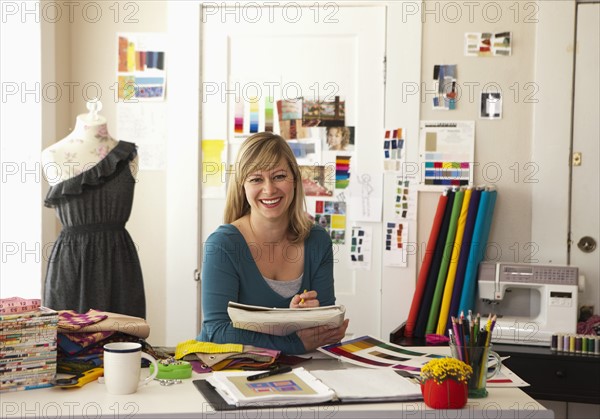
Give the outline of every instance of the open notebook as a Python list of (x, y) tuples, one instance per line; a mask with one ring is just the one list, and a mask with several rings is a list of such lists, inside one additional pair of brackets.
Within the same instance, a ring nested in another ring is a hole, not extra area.
[[(229, 372), (223, 371), (215, 372), (206, 380), (226, 404), (231, 408), (254, 408), (293, 405), (307, 405), (331, 402), (351, 403), (378, 402), (397, 402), (422, 399), (420, 386), (412, 380), (401, 376), (391, 369), (377, 369), (357, 368), (333, 370), (322, 370), (309, 372), (302, 367), (298, 367), (287, 373), (252, 381), (247, 381), (247, 376), (256, 374), (256, 372)], [(208, 397), (206, 388), (199, 385), (202, 380), (196, 380), (194, 383), (216, 410), (229, 409), (221, 403)]]
[(230, 302), (228, 304), (228, 313), (234, 327), (273, 335), (282, 336), (288, 335), (302, 329), (324, 325), (329, 325), (337, 327), (343, 323), (345, 315), (345, 307), (342, 305), (336, 305), (311, 308), (294, 309), (288, 308), (273, 308)]

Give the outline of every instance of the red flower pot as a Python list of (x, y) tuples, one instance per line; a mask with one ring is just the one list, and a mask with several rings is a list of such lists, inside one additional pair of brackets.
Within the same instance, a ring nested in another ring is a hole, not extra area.
[(468, 396), (467, 382), (462, 383), (452, 379), (447, 379), (438, 384), (433, 379), (429, 379), (423, 384), (421, 384), (421, 389), (424, 399), (425, 404), (430, 407), (436, 409), (459, 409), (465, 406)]

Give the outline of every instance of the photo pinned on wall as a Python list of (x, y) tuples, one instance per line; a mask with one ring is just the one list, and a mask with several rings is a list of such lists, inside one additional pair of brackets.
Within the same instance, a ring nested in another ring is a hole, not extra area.
[(511, 32), (505, 32), (493, 33), (489, 32), (479, 33), (474, 33), (465, 33), (465, 50), (464, 52), (465, 56), (480, 57), (505, 56), (510, 56), (512, 52), (512, 36)]
[(345, 101), (339, 98), (341, 96), (335, 96), (334, 100), (320, 100), (322, 99), (311, 100), (303, 99), (303, 111), (302, 118), (304, 126), (324, 126), (329, 127), (334, 126), (341, 127), (345, 127)]
[(398, 220), (416, 220), (417, 194), (417, 188), (418, 182), (416, 176), (410, 176), (403, 174), (396, 176), (395, 183), (394, 212)]
[(327, 201), (317, 200), (315, 203), (315, 224), (321, 225), (329, 234), (334, 244), (345, 244), (346, 215), (345, 214), (346, 208), (344, 202), (334, 201)]
[(125, 102), (150, 101), (164, 101), (166, 91), (166, 35), (157, 33), (117, 33), (117, 67), (118, 99)]
[(502, 119), (502, 100), (501, 93), (489, 93), (481, 92), (480, 97), (480, 115), (479, 115), (481, 119)]
[(323, 149), (330, 151), (350, 151), (354, 150), (355, 140), (355, 127), (335, 126), (331, 126), (329, 127), (324, 127), (325, 131), (325, 142), (323, 142)]
[(443, 190), (449, 186), (465, 186), (473, 182), (472, 162), (474, 162), (474, 153), (475, 141), (474, 137), (475, 127), (475, 121), (421, 121), (420, 126), (419, 153), (420, 167), (425, 169), (420, 178), (420, 190)]
[(306, 196), (326, 196), (328, 197), (333, 196), (333, 192), (335, 188), (335, 166), (331, 164), (328, 164), (323, 166), (310, 165), (310, 166), (303, 165), (299, 167), (301, 173), (304, 190)]
[(303, 98), (292, 99), (278, 100), (276, 105), (279, 118), (279, 135), (286, 139), (297, 159), (299, 165), (319, 164), (321, 157), (321, 145), (325, 136), (325, 127), (308, 126), (302, 122), (302, 110)]
[(353, 226), (351, 232), (350, 255), (350, 268), (358, 270), (371, 270), (372, 248), (372, 228), (369, 226)]
[(384, 165), (384, 171), (400, 171), (402, 168), (402, 162), (404, 158), (405, 151), (404, 150), (405, 142), (403, 134), (404, 131), (401, 127), (396, 129), (389, 129), (385, 131), (383, 143)]
[(320, 164), (320, 158), (321, 152), (319, 139), (309, 138), (308, 139), (298, 140), (287, 140), (288, 145), (289, 145), (293, 152), (299, 165), (316, 165)]
[(279, 123), (280, 135), (287, 140), (294, 140), (306, 137), (303, 135), (302, 110), (303, 98), (294, 98), (292, 99), (277, 100), (277, 109), (279, 117)]
[(388, 221), (386, 224), (384, 240), (384, 266), (407, 267), (408, 257), (407, 247), (408, 237), (408, 223), (404, 222)]
[(457, 103), (457, 81), (456, 77), (457, 73), (457, 65), (434, 65), (433, 78), (436, 91), (436, 94), (433, 98), (433, 110), (455, 110)]

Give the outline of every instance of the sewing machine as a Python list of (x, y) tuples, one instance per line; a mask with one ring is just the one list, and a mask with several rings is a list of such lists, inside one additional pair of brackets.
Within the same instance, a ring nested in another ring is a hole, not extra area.
[(549, 346), (553, 333), (576, 333), (578, 302), (578, 285), (579, 281), (578, 268), (570, 266), (482, 262), (479, 267), (477, 310), (487, 318), (488, 313), (496, 314), (497, 318), (492, 337), (492, 342), (542, 346)]

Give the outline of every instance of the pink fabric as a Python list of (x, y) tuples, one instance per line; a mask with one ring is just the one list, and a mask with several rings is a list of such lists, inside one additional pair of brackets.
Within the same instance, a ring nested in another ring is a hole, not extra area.
[(59, 318), (58, 327), (62, 329), (66, 329), (72, 331), (79, 330), (84, 327), (97, 323), (102, 320), (106, 319), (109, 316), (103, 312), (91, 309), (87, 313), (81, 314), (71, 310), (65, 310), (59, 311)]

